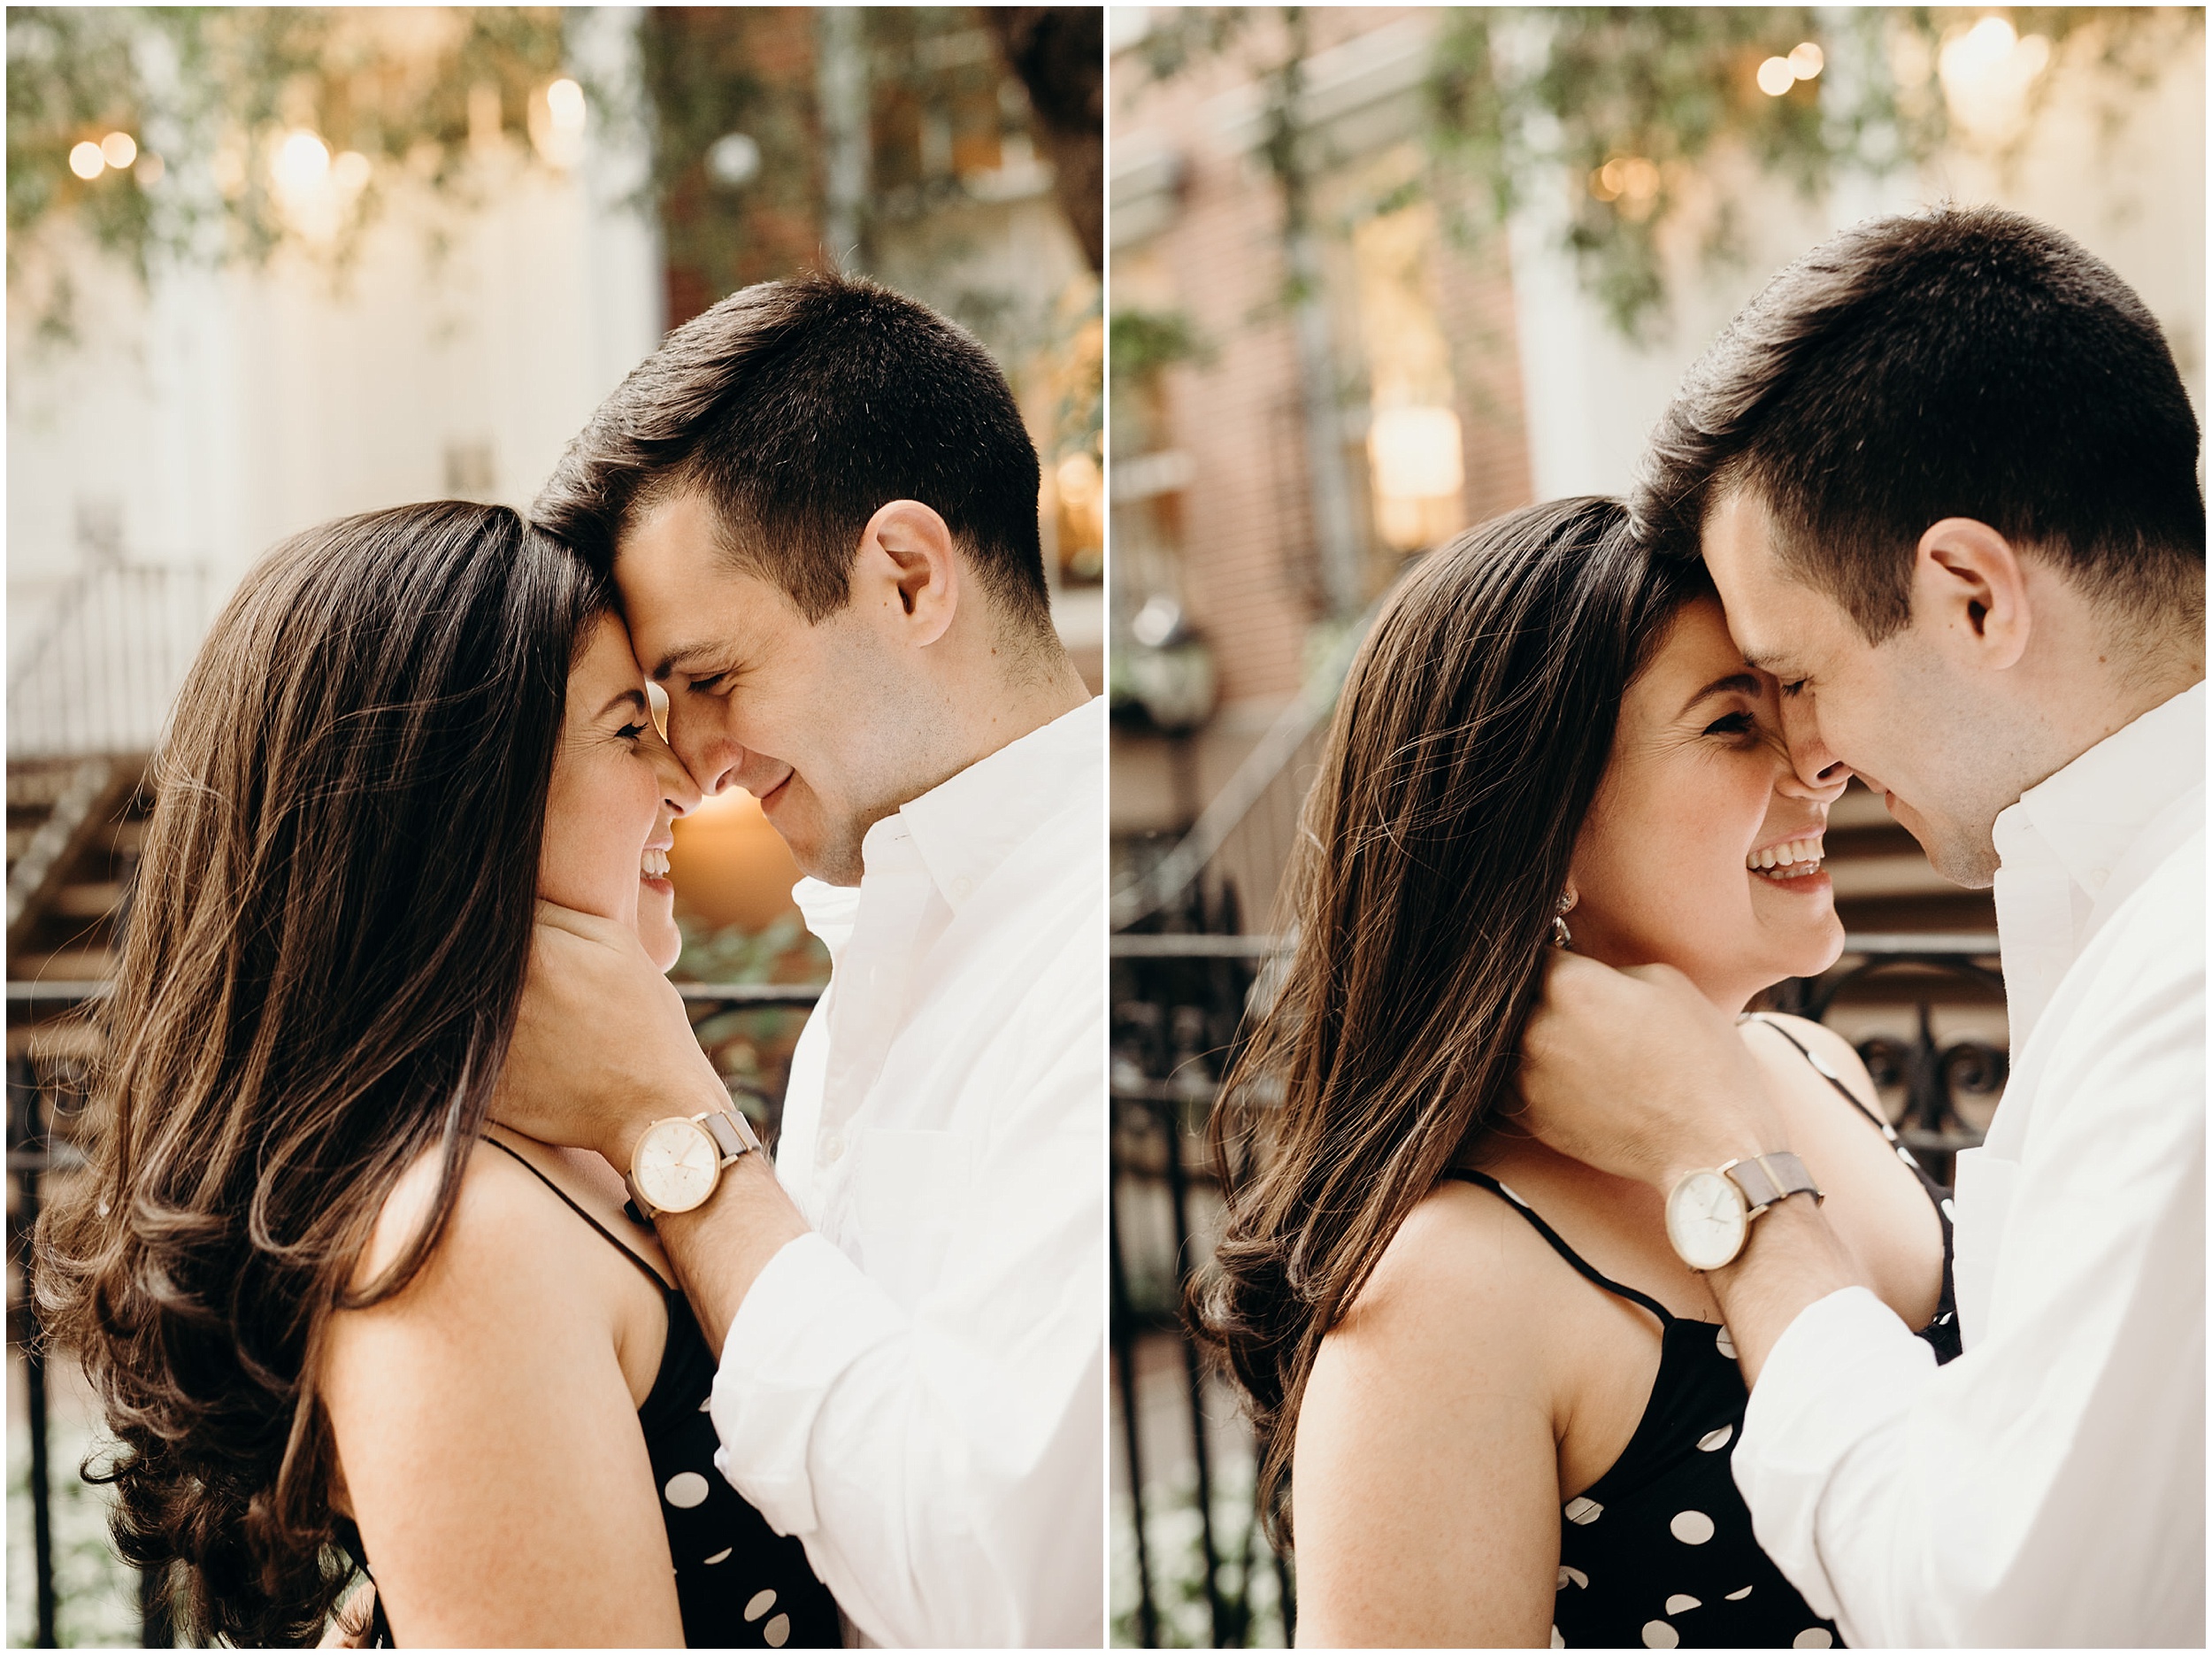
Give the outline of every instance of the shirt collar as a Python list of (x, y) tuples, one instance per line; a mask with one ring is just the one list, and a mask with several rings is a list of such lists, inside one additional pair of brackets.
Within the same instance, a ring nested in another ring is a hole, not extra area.
[(2205, 782), (2206, 687), (2200, 682), (2134, 720), (2032, 789), (1997, 817), (1993, 837), (2002, 860), (2010, 864), (2039, 845), (2093, 902), (2102, 899), (2114, 872), (2152, 820)]
[(1105, 738), (1103, 699), (1096, 697), (974, 763), (902, 808), (897, 815), (941, 893), (956, 912), (1023, 842), (1070, 806), (1089, 809), (1092, 820), (1102, 816)]
[(840, 959), (856, 922), (861, 893), (860, 888), (838, 886), (813, 877), (803, 877), (793, 889), (792, 895), (808, 930), (826, 945), (834, 964)]
[(1102, 816), (1105, 751), (1104, 703), (1094, 697), (972, 764), (870, 828), (863, 841), (864, 887), (838, 887), (810, 877), (800, 881), (793, 893), (809, 928), (837, 956), (856, 923), (862, 891), (872, 877), (884, 874), (909, 843), (933, 882), (956, 912), (1021, 843), (1062, 810), (1087, 802), (1093, 820)]

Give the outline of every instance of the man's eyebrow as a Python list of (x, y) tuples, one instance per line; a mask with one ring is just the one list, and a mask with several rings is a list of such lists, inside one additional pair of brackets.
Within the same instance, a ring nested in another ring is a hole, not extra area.
[(710, 658), (718, 652), (720, 646), (712, 643), (701, 642), (686, 644), (672, 650), (663, 655), (649, 675), (657, 682), (666, 681), (672, 674), (703, 658)]
[(1722, 677), (1703, 687), (1686, 701), (1683, 709), (1686, 712), (1713, 696), (1728, 692), (1738, 692), (1755, 697), (1759, 695), (1762, 688), (1758, 680), (1749, 673), (1739, 672)]
[(626, 702), (633, 704), (641, 712), (648, 710), (646, 697), (641, 689), (629, 689), (617, 694), (600, 711), (595, 719), (603, 719)]

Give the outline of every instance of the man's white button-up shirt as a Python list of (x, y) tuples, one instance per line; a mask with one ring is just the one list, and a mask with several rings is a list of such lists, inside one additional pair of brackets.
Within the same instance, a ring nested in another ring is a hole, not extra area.
[(1778, 1341), (1755, 1389), (1733, 1466), (1762, 1543), (1819, 1614), (1835, 1618), (1851, 1645), (2202, 1646), (2205, 1636), (2205, 688), (2201, 683), (2137, 720), (2027, 793), (1996, 820), (1996, 890), (2013, 1050), (2011, 1078), (1985, 1146), (1958, 1158), (1955, 1280), (1965, 1354), (1938, 1369), (1927, 1347), (1866, 1289), (1852, 1288), (1809, 1307)]
[(831, 950), (833, 975), (795, 1051), (777, 1154), (779, 1176), (815, 1231), (780, 1250), (754, 1284), (731, 1326), (711, 1402), (724, 1473), (780, 1532), (797, 1534), (859, 1636), (877, 1643), (933, 1646), (1086, 1645), (1102, 1642), (1106, 916), (1103, 701), (1094, 700), (979, 761), (869, 829), (857, 889), (803, 881), (795, 892), (810, 928)]

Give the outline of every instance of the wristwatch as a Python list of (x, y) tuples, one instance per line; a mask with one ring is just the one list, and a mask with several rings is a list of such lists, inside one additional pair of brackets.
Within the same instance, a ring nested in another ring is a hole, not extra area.
[(1747, 1241), (1750, 1221), (1789, 1195), (1809, 1192), (1817, 1203), (1824, 1198), (1800, 1158), (1786, 1151), (1732, 1160), (1717, 1168), (1691, 1171), (1681, 1178), (1667, 1195), (1664, 1212), (1667, 1235), (1677, 1254), (1694, 1271), (1704, 1272), (1723, 1267), (1737, 1257)]
[(703, 1205), (714, 1192), (726, 1168), (758, 1146), (751, 1132), (727, 1110), (711, 1108), (695, 1115), (670, 1117), (651, 1123), (638, 1141), (626, 1182), (634, 1219), (648, 1223), (664, 1212), (687, 1212)]

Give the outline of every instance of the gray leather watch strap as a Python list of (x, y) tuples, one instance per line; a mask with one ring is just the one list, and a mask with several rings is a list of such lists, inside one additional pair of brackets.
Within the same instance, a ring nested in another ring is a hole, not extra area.
[(1789, 1195), (1810, 1192), (1817, 1202), (1824, 1198), (1800, 1158), (1791, 1151), (1777, 1151), (1732, 1162), (1718, 1170), (1736, 1182), (1754, 1216)]
[(710, 1111), (699, 1119), (718, 1149), (725, 1166), (751, 1151), (755, 1145), (741, 1131), (735, 1120), (728, 1114), (720, 1111)]

